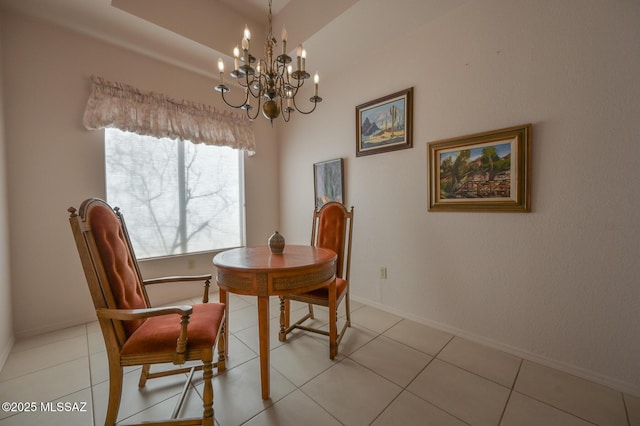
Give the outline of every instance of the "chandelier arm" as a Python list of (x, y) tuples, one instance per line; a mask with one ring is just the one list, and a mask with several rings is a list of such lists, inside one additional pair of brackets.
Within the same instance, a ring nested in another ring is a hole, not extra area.
[(293, 111), (293, 109), (288, 107), (284, 107), (284, 102), (283, 97), (280, 97), (280, 106), (282, 118), (285, 122), (289, 122), (290, 118), (291, 111)]
[(236, 78), (238, 85), (244, 88), (248, 87), (249, 82), (248, 78)]
[(270, 78), (268, 75), (264, 74), (261, 77), (263, 78), (259, 81), (261, 90), (258, 94), (258, 96), (264, 96), (266, 91), (266, 89), (268, 86), (268, 82)]
[(254, 94), (252, 87), (257, 80), (259, 83), (259, 79), (255, 78), (255, 74), (251, 79), (250, 81), (249, 76), (249, 74), (244, 74), (244, 79), (237, 79), (241, 87), (245, 88), (246, 94), (245, 104), (242, 105), (246, 104), (249, 98), (249, 93), (253, 98), (258, 98), (260, 94), (258, 90), (258, 95)]
[(277, 89), (277, 96), (281, 98), (281, 99), (285, 98), (287, 94), (286, 89), (286, 84), (283, 78), (279, 73), (274, 73), (275, 77), (273, 77), (275, 81), (274, 85)]
[[(248, 98), (248, 94), (245, 95), (245, 99), (244, 102), (238, 105), (231, 104), (225, 97), (225, 91), (222, 91), (221, 93), (224, 103), (230, 107), (237, 109), (242, 107), (242, 106), (247, 104)], [(230, 92), (230, 91), (231, 90), (227, 91)]]
[(313, 107), (312, 109), (308, 111), (304, 111), (297, 106), (295, 97), (292, 99), (295, 110), (305, 115), (310, 114), (315, 111), (315, 110), (319, 101), (320, 103), (322, 99), (316, 96), (314, 96), (309, 100), (313, 100)]
[[(253, 108), (253, 107), (246, 110), (247, 111), (247, 115), (249, 118), (249, 119), (253, 121), (254, 120), (259, 116), (261, 109), (262, 99), (261, 97), (257, 97), (258, 103), (255, 109), (256, 111), (255, 115), (252, 117), (250, 114), (250, 110), (255, 108)], [(251, 106), (248, 104), (247, 104), (247, 105)]]
[(284, 77), (284, 76), (288, 76), (288, 73), (286, 64), (279, 62), (276, 61), (275, 64), (275, 70), (274, 70), (279, 77), (282, 81), (288, 83), (288, 82)]
[[(260, 80), (255, 78), (248, 84), (250, 85), (246, 86), (247, 92), (247, 98), (249, 94), (250, 93), (253, 98), (258, 99), (260, 98), (261, 92), (260, 87), (262, 87), (262, 84)], [(254, 93), (254, 89), (253, 87), (256, 81), (258, 82), (258, 86), (257, 93)]]
[(257, 89), (257, 94), (252, 91), (251, 89), (251, 93), (254, 98), (259, 98), (262, 94), (262, 88), (266, 85), (268, 69), (267, 63), (261, 58), (258, 62), (260, 69), (260, 74), (254, 75), (254, 76), (249, 84), (249, 88), (253, 89), (253, 86), (257, 84), (258, 88)]
[[(295, 101), (297, 95), (298, 97), (298, 91), (302, 86), (304, 83), (304, 81), (298, 81), (296, 86), (295, 84), (295, 86), (288, 82), (284, 82), (284, 77), (283, 79), (283, 83), (282, 87), (285, 88), (282, 90), (285, 90), (291, 94), (291, 96), (289, 96), (292, 100), (295, 107)], [(283, 93), (283, 95), (287, 94), (288, 93)], [(296, 106), (296, 110), (298, 109)]]
[[(292, 85), (291, 87), (293, 91), (292, 92), (292, 97), (295, 101), (296, 96), (297, 97), (299, 90), (300, 89), (301, 89), (304, 84), (305, 81), (303, 80), (296, 80), (297, 84), (294, 86)], [(297, 105), (296, 108), (297, 110)]]
[(249, 120), (253, 121), (258, 117), (260, 108), (256, 108), (256, 114), (252, 117), (250, 113), (251, 109), (254, 109), (252, 108), (247, 108), (246, 110), (247, 116), (249, 119)]
[(291, 76), (288, 72), (285, 64), (279, 64), (277, 73), (282, 83), (280, 87), (287, 88), (292, 90), (292, 96), (296, 96), (299, 88), (304, 84), (304, 80), (296, 80), (296, 84), (292, 84)]

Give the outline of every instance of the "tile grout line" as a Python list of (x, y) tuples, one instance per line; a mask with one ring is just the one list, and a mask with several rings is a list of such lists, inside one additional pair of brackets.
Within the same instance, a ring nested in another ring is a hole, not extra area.
[[(359, 326), (376, 334), (376, 336), (372, 339), (356, 349), (347, 355), (343, 355), (343, 359), (337, 360), (335, 364), (325, 369), (308, 380), (300, 386), (296, 386), (297, 389), (342, 425), (343, 423), (316, 401), (302, 389), (302, 387), (330, 369), (341, 363), (346, 359), (348, 359), (361, 367), (366, 369), (388, 382), (401, 388), (401, 391), (386, 405), (382, 411), (375, 416), (371, 423), (373, 423), (407, 388), (396, 383), (381, 375), (376, 371), (360, 363), (350, 356), (377, 339), (384, 335), (384, 333), (392, 328), (403, 320), (402, 318), (381, 332), (367, 328), (366, 326), (358, 324)], [(397, 341), (390, 339), (397, 343), (417, 351), (423, 353), (423, 352)], [(352, 324), (357, 324), (353, 319)], [(304, 332), (307, 336), (310, 332)], [(429, 353), (425, 355), (431, 356)]]
[[(396, 383), (381, 375), (376, 371), (360, 363), (356, 360), (351, 358), (350, 355), (354, 354), (372, 342), (380, 338), (385, 332), (389, 330), (403, 320), (400, 320), (390, 327), (385, 330), (384, 332), (380, 333), (375, 337), (348, 355), (345, 355), (345, 359), (348, 358), (353, 362), (362, 367), (372, 372), (378, 376), (384, 379), (397, 386), (401, 387), (401, 391), (393, 398), (389, 402), (373, 419), (370, 424), (373, 424), (399, 397), (406, 389), (406, 386), (402, 387)], [(427, 365), (431, 362), (432, 361), (428, 361)], [(366, 329), (368, 328), (362, 326)]]
[(520, 358), (520, 362), (518, 368), (518, 369), (511, 385), (507, 399), (505, 402), (503, 409), (498, 422), (499, 426), (502, 422), (513, 393), (514, 392), (515, 384), (516, 383), (522, 367), (524, 360)]
[(631, 426), (631, 421), (629, 411), (628, 409), (626, 400), (624, 396), (624, 392), (620, 392), (621, 394), (623, 405), (627, 422), (628, 425)]
[[(342, 423), (338, 418), (336, 418), (334, 414), (329, 411), (323, 406), (320, 404), (303, 390), (301, 387), (296, 387), (296, 390), (300, 391), (300, 392), (317, 406), (319, 407), (325, 412), (342, 425), (344, 425), (343, 421)], [(287, 395), (287, 396), (294, 392), (296, 391), (292, 391), (291, 393)], [(256, 416), (261, 413), (263, 412), (259, 412)], [(284, 397), (280, 400), (281, 402), (284, 398)], [(309, 382), (305, 382), (305, 384), (307, 383)]]
[[(452, 335), (449, 339), (435, 355), (426, 354), (433, 357), (425, 366), (407, 385), (404, 390), (414, 396), (438, 409), (447, 414), (466, 424), (470, 424), (468, 422), (460, 418), (456, 415), (441, 407), (437, 405), (408, 390), (408, 388), (432, 363), (456, 336)], [(444, 362), (440, 359), (438, 358), (439, 361)]]
[(91, 400), (91, 425), (96, 426), (95, 411), (95, 402), (93, 386), (92, 366), (89, 340), (89, 323), (85, 323), (85, 334), (87, 346), (89, 373), (89, 388)]
[[(10, 377), (2, 380), (0, 380), (0, 384), (8, 381), (13, 380), (32, 374), (37, 373), (50, 368), (66, 364), (70, 362), (75, 361), (84, 357), (84, 355), (78, 355), (78, 356), (47, 366), (35, 369), (36, 370), (27, 371), (14, 377)], [(9, 356), (19, 354), (26, 351), (37, 350), (42, 347), (45, 346), (62, 342), (65, 340), (78, 339), (84, 336), (79, 335), (79, 336), (56, 340), (57, 341), (50, 342), (30, 348), (13, 352), (13, 348), (10, 352)], [(2, 373), (7, 366), (6, 361), (0, 373)], [(87, 348), (87, 356), (89, 356), (88, 346)]]

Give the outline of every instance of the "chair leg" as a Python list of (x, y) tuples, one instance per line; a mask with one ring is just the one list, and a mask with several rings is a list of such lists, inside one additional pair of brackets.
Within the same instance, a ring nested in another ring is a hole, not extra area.
[(309, 315), (309, 319), (314, 319), (314, 315), (313, 306), (312, 304), (308, 304)]
[(105, 426), (115, 426), (119, 409), (121, 399), (123, 379), (123, 374), (122, 367), (118, 365), (114, 367), (110, 365), (109, 384), (109, 394), (107, 411), (105, 421)]
[(142, 366), (142, 368), (138, 386), (140, 388), (144, 387), (149, 376), (150, 368), (150, 364), (146, 364)]
[(288, 329), (290, 320), (289, 316), (290, 314), (290, 302), (283, 297), (280, 297), (280, 316), (279, 320), (280, 324), (280, 329), (278, 337), (280, 342), (286, 342), (286, 330)]
[(336, 292), (335, 283), (329, 287), (329, 329), (330, 351), (330, 359), (333, 360), (336, 356), (338, 351), (337, 344), (337, 313)]
[(213, 353), (203, 357), (203, 379), (204, 383), (203, 396), (203, 417), (202, 426), (214, 426), (214, 421), (213, 398), (214, 398), (212, 381), (213, 377)]
[(225, 336), (225, 326), (224, 321), (219, 332), (218, 343), (218, 360), (216, 366), (218, 373), (220, 373), (226, 370), (226, 346), (227, 344)]
[(208, 279), (207, 279), (204, 284), (203, 287), (203, 294), (202, 303), (208, 303), (209, 299), (210, 280)]
[(351, 326), (350, 304), (349, 290), (348, 288), (347, 288), (345, 296), (346, 320), (346, 326), (349, 327)]
[(288, 328), (290, 327), (290, 320), (291, 304), (290, 300), (286, 299), (285, 298), (285, 303), (284, 307), (285, 311), (285, 327)]

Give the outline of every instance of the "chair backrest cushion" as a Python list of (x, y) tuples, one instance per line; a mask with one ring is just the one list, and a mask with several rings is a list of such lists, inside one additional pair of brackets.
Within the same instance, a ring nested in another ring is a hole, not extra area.
[(316, 246), (333, 250), (337, 255), (337, 275), (342, 278), (342, 270), (345, 242), (346, 227), (347, 223), (343, 207), (336, 203), (325, 204), (321, 210), (318, 221), (317, 238)]
[[(92, 207), (89, 213), (89, 218), (94, 239), (98, 248), (112, 294), (116, 304), (113, 308), (126, 309), (137, 309), (147, 307), (139, 275), (135, 266), (136, 261), (119, 219), (108, 206), (98, 204)], [(124, 326), (128, 336), (132, 334), (145, 320), (125, 321)]]

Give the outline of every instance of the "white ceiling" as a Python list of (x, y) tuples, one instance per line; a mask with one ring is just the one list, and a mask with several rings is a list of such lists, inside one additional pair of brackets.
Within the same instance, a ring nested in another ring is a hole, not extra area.
[[(0, 0), (0, 7), (4, 7), (60, 25), (209, 76), (214, 75), (218, 56), (229, 60), (233, 47), (239, 44), (245, 23), (251, 27), (252, 40), (263, 40), (266, 35), (268, 0)], [(369, 55), (370, 47), (389, 43), (470, 0), (273, 0), (273, 34), (278, 36), (284, 23), (289, 34), (288, 51), (293, 51), (298, 43), (304, 42), (308, 55), (307, 64), (322, 75), (339, 73), (343, 63), (354, 62), (361, 55)], [(261, 53), (261, 42), (255, 50)]]
[[(266, 36), (268, 0), (0, 0), (0, 6), (90, 35), (98, 38), (210, 76), (219, 55), (229, 57), (234, 46), (240, 43), (244, 26), (248, 24), (256, 40), (263, 40)], [(282, 26), (280, 14), (286, 15), (288, 22), (286, 26), (289, 34), (289, 46), (293, 48), (358, 0), (274, 0), (272, 6), (274, 35), (280, 34)], [(263, 50), (260, 42), (255, 49)]]
[[(268, 0), (218, 0), (230, 8), (250, 18), (255, 21), (260, 21), (267, 18), (268, 10)], [(276, 15), (292, 0), (272, 0), (272, 14)]]

